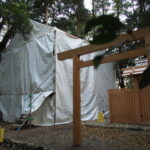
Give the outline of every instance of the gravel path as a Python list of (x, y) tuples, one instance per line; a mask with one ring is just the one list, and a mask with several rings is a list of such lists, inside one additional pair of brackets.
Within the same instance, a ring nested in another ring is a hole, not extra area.
[(2, 125), (5, 126), (5, 138), (13, 140), (22, 141), (29, 144), (33, 144), (36, 146), (41, 146), (45, 148), (47, 150), (96, 150), (150, 150), (150, 131), (137, 131), (124, 129), (108, 128), (94, 127), (83, 125), (82, 126), (82, 146), (80, 147), (75, 147), (77, 148), (72, 147), (72, 124), (62, 125), (47, 127), (37, 127), (29, 129), (24, 129), (20, 131), (15, 131), (10, 129), (10, 125), (6, 125)]

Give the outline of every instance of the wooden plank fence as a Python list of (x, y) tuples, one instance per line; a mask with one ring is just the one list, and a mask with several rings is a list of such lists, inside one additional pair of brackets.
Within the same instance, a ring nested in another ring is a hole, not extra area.
[[(110, 118), (110, 122), (113, 123), (124, 123), (143, 124), (150, 124), (150, 86), (147, 87), (141, 90), (139, 90), (139, 97), (137, 100), (137, 92), (135, 88), (129, 89), (117, 89), (109, 90), (109, 102)], [(138, 108), (140, 109), (137, 109)]]

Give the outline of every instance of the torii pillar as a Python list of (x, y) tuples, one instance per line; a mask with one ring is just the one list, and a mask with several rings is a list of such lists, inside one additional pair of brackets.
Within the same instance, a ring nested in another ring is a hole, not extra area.
[(80, 95), (80, 56), (73, 56), (73, 145), (76, 146), (80, 146), (81, 144), (81, 109), (80, 102), (81, 104)]

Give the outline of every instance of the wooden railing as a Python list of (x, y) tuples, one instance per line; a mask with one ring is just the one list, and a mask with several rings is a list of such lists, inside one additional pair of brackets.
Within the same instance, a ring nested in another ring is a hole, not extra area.
[[(119, 89), (109, 90), (109, 102), (110, 118), (110, 122), (113, 123), (127, 123), (146, 124), (150, 124), (150, 86), (147, 87), (141, 90), (139, 90), (139, 99), (137, 99), (136, 91), (134, 88), (130, 89)], [(137, 105), (139, 105), (138, 108), (140, 109), (136, 109), (137, 107)], [(137, 102), (138, 101), (140, 102)]]

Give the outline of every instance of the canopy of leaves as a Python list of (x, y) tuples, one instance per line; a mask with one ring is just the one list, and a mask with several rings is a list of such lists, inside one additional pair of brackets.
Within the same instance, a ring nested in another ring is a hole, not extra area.
[(133, 12), (126, 13), (126, 17), (127, 17), (126, 21), (128, 28), (132, 29), (145, 27), (146, 26), (150, 26), (150, 1), (148, 0), (138, 0), (136, 4), (135, 3), (136, 10), (135, 8)]
[(143, 78), (141, 82), (140, 83), (140, 88), (144, 88), (150, 84), (150, 66), (143, 72), (142, 76)]
[[(94, 18), (90, 20), (86, 23), (85, 32), (86, 34), (91, 31), (92, 31), (94, 27), (95, 29), (95, 33), (97, 33), (93, 35), (93, 40), (89, 42), (92, 44), (101, 44), (112, 41), (113, 40), (116, 38), (120, 30), (123, 26), (123, 25), (118, 18), (115, 17), (111, 15), (102, 15), (102, 16), (95, 18)], [(95, 69), (96, 68), (99, 66), (100, 62), (103, 58), (105, 54), (101, 54), (103, 55), (96, 56), (93, 61)]]
[(97, 16), (104, 15), (108, 14), (108, 12), (110, 8), (109, 8), (111, 5), (111, 1), (109, 0), (93, 0), (92, 4), (93, 2), (93, 16)]
[(0, 33), (1, 33), (4, 26), (7, 26), (7, 31), (3, 38), (3, 39), (0, 43), (0, 52), (4, 50), (5, 49), (8, 42), (17, 32), (21, 33), (25, 38), (27, 33), (28, 34), (31, 31), (32, 27), (29, 20), (31, 13), (30, 15), (29, 6), (23, 1), (20, 0), (16, 2), (0, 2), (0, 19), (1, 17), (0, 25)]
[(123, 25), (119, 20), (119, 19), (111, 15), (102, 15), (102, 16), (95, 18), (94, 18), (90, 20), (86, 23), (85, 31), (86, 35), (88, 32), (92, 31), (92, 30), (94, 27), (96, 31), (94, 32), (97, 33), (93, 35), (93, 40), (89, 42), (93, 44), (101, 44), (112, 41), (113, 40), (116, 38), (118, 33), (123, 26)]

